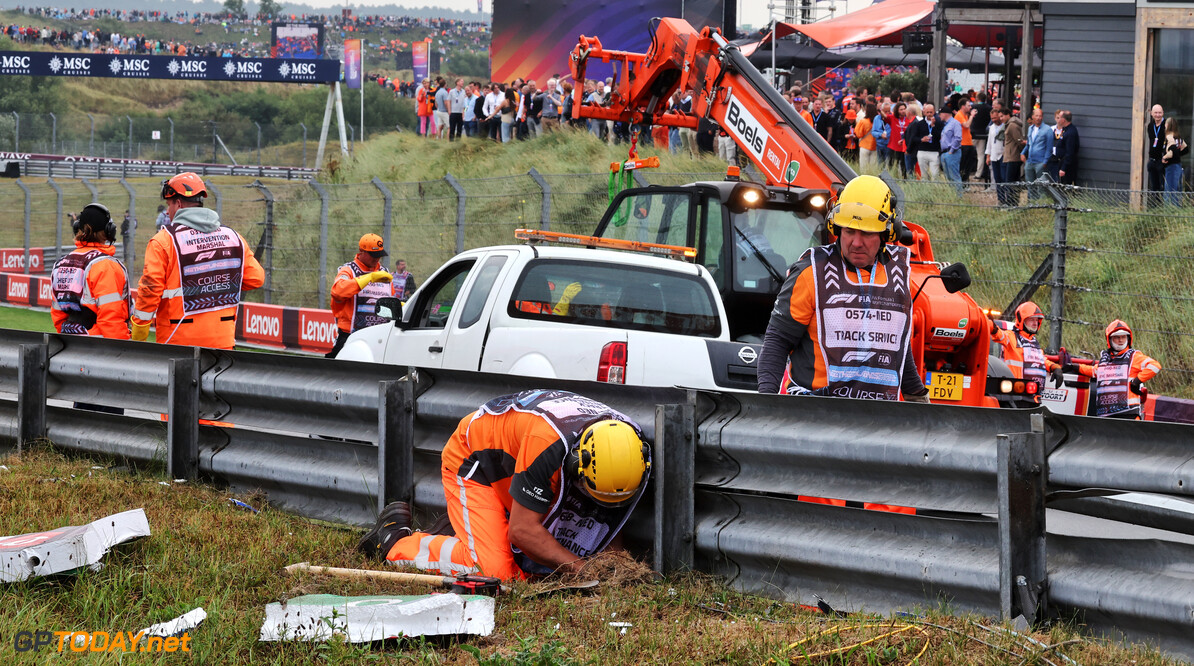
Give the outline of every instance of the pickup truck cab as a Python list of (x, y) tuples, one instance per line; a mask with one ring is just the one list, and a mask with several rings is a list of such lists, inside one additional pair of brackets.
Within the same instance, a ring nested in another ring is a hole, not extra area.
[(354, 332), (337, 358), (399, 365), (515, 374), (523, 376), (589, 380), (649, 386), (684, 386), (693, 388), (755, 390), (757, 373), (755, 363), (761, 346), (731, 341), (725, 309), (709, 270), (698, 264), (640, 253), (581, 247), (510, 245), (475, 249), (461, 253), (438, 269), (406, 303), (398, 320)]

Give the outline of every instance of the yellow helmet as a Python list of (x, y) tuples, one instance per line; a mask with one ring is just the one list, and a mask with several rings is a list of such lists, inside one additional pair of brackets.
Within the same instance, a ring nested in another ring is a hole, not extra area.
[(894, 222), (894, 203), (891, 189), (880, 178), (869, 175), (861, 175), (850, 181), (838, 196), (837, 203), (828, 215), (827, 228), (832, 235), (839, 235), (840, 228), (850, 228), (873, 233), (884, 233), (884, 242), (894, 242), (896, 238), (896, 230)]
[(636, 430), (628, 424), (618, 420), (608, 419), (592, 424), (581, 434), (580, 442), (570, 456), (567, 468), (576, 474), (577, 485), (593, 499), (605, 505), (617, 505), (632, 499), (647, 479), (651, 465), (649, 445), (640, 439)]

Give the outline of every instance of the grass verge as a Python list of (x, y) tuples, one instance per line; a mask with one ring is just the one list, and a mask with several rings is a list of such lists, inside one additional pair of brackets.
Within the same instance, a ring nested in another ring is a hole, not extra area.
[[(63, 456), (46, 447), (1, 460), (8, 468), (0, 471), (0, 534), (11, 535), (85, 523), (119, 511), (144, 507), (153, 536), (117, 547), (105, 557), (103, 570), (0, 586), (0, 661), (9, 664), (49, 663), (62, 656), (48, 651), (16, 653), (12, 642), (15, 631), (134, 631), (203, 606), (209, 619), (191, 634), (191, 654), (88, 654), (88, 663), (335, 664), (375, 661), (438, 664), (545, 664), (742, 663), (894, 664), (932, 664), (1061, 664), (1061, 653), (1084, 664), (1174, 664), (1150, 648), (1085, 639), (1066, 626), (1031, 634), (1039, 646), (977, 617), (955, 618), (937, 610), (914, 618), (855, 617), (837, 620), (784, 603), (733, 592), (707, 576), (689, 575), (651, 584), (604, 589), (595, 595), (525, 599), (528, 584), (515, 584), (513, 592), (498, 599), (495, 633), (458, 642), (413, 640), (357, 646), (336, 641), (314, 644), (269, 644), (256, 641), (266, 604), (302, 594), (423, 594), (427, 589), (405, 583), (349, 581), (311, 576), (288, 579), (280, 569), (295, 561), (354, 568), (378, 568), (354, 552), (357, 530), (316, 523), (271, 509), (254, 496), (239, 498), (262, 509), (257, 515), (231, 505), (227, 492), (203, 485), (171, 483), (153, 471), (127, 471), (103, 460)], [(625, 632), (609, 622), (630, 622)]]

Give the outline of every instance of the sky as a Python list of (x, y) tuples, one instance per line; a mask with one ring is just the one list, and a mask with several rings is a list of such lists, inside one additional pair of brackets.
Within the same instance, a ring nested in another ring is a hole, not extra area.
[[(355, 6), (386, 5), (395, 5), (415, 8), (427, 6), (440, 6), (462, 11), (477, 11), (477, 0), (358, 0), (350, 3)], [(769, 21), (768, 3), (773, 0), (728, 0), (737, 2), (740, 26), (748, 24), (756, 28), (760, 27)], [(847, 11), (853, 11), (869, 5), (872, 0), (818, 0), (815, 4), (819, 10), (818, 17), (830, 16), (826, 9), (833, 4), (838, 9), (834, 15), (840, 15)], [(305, 3), (319, 8), (333, 8), (346, 6), (343, 2), (337, 2), (333, 0), (305, 0)], [(492, 12), (492, 0), (480, 0), (484, 12)], [(782, 14), (784, 4), (784, 0), (774, 0), (777, 14)]]

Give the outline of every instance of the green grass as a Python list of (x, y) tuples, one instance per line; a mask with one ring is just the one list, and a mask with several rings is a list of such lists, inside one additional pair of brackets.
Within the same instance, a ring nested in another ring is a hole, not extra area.
[[(16, 631), (134, 631), (202, 606), (209, 619), (191, 634), (190, 655), (97, 654), (86, 657), (86, 664), (351, 664), (372, 662), (434, 664), (543, 664), (744, 663), (809, 663), (799, 656), (847, 646), (848, 655), (816, 658), (818, 664), (906, 664), (928, 642), (919, 664), (1043, 664), (1043, 657), (1060, 664), (1060, 652), (1082, 664), (1171, 664), (1153, 649), (1084, 638), (1065, 623), (1030, 636), (1055, 648), (1048, 654), (1016, 637), (979, 628), (994, 622), (976, 617), (952, 617), (942, 609), (928, 610), (923, 619), (888, 619), (865, 615), (837, 621), (783, 602), (733, 592), (708, 576), (686, 575), (651, 584), (604, 586), (596, 595), (523, 598), (532, 586), (515, 582), (512, 593), (498, 598), (495, 633), (458, 642), (413, 640), (357, 646), (339, 642), (270, 644), (256, 641), (266, 604), (305, 594), (425, 594), (427, 587), (405, 583), (351, 581), (314, 576), (286, 577), (281, 568), (297, 561), (353, 568), (381, 568), (353, 551), (359, 530), (309, 521), (271, 509), (258, 496), (239, 497), (263, 510), (256, 515), (232, 506), (227, 491), (200, 484), (168, 483), (158, 469), (127, 472), (102, 459), (66, 457), (43, 447), (1, 460), (8, 470), (0, 470), (0, 535), (12, 535), (86, 523), (120, 511), (144, 507), (153, 535), (118, 547), (104, 557), (101, 571), (29, 580), (0, 587), (0, 661), (6, 664), (61, 663), (56, 653), (15, 653), (12, 640)], [(872, 623), (913, 622), (914, 630), (850, 649), (851, 644), (887, 633), (885, 628), (865, 626)], [(624, 635), (608, 624), (611, 620), (632, 623)]]
[(17, 307), (0, 306), (0, 328), (49, 333), (56, 333), (49, 312)]

